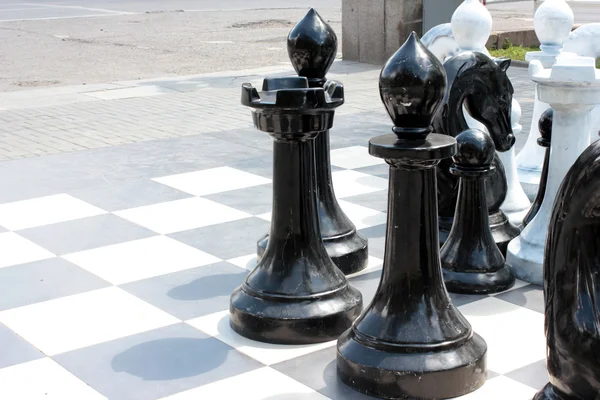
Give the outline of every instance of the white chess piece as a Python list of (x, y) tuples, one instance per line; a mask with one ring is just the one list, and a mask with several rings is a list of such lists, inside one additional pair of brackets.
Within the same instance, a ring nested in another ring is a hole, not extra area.
[(452, 33), (462, 51), (475, 51), (488, 53), (485, 46), (492, 31), (492, 17), (487, 8), (478, 0), (464, 0), (464, 2), (456, 9), (451, 18)]
[[(498, 156), (505, 167), (505, 171), (507, 183), (507, 195), (505, 200), (500, 209), (509, 217), (510, 222), (517, 226), (520, 226), (525, 216), (529, 210), (531, 204), (519, 181), (516, 162), (516, 153), (514, 147), (506, 152), (497, 152)], [(522, 112), (519, 102), (513, 101), (511, 112), (511, 117), (512, 129), (515, 136), (521, 132), (522, 127), (519, 123)]]
[[(541, 45), (541, 51), (527, 52), (526, 57), (527, 61), (537, 60), (546, 68), (550, 68), (554, 63), (556, 58), (561, 52), (564, 43), (568, 38), (573, 25), (574, 17), (572, 10), (564, 0), (546, 0), (537, 10), (534, 17), (534, 28)], [(536, 84), (533, 112), (529, 134), (525, 145), (516, 157), (518, 175), (522, 186), (531, 200), (536, 196), (539, 185), (545, 150), (537, 144), (537, 140), (540, 136), (538, 122), (542, 114), (548, 109), (549, 105), (539, 100)]]
[(506, 260), (513, 268), (517, 277), (522, 280), (539, 285), (543, 285), (543, 261), (550, 216), (559, 187), (567, 172), (574, 162), (590, 143), (591, 111), (600, 101), (600, 70), (595, 69), (595, 60), (590, 57), (581, 57), (570, 55), (558, 56), (553, 67), (545, 69), (539, 60), (531, 61), (530, 66), (530, 78), (537, 83), (539, 100), (550, 105), (554, 111), (547, 186), (540, 210), (519, 236), (509, 243)]
[[(569, 38), (564, 44), (563, 49), (566, 52), (574, 53), (580, 56), (591, 57), (598, 60), (600, 57), (600, 23), (589, 23), (581, 26), (570, 33)], [(591, 141), (593, 142), (600, 139), (600, 105), (597, 105), (592, 112), (592, 122)]]
[[(477, 0), (465, 0), (456, 10), (452, 17), (451, 23), (453, 35), (461, 51), (475, 51), (490, 55), (485, 45), (492, 31), (492, 18), (487, 8)], [(519, 181), (515, 159), (514, 146), (510, 151), (497, 153), (505, 168), (507, 184), (507, 192), (505, 201), (500, 208), (514, 225), (520, 225), (531, 204)], [(521, 130), (519, 123), (521, 115), (521, 108), (517, 100), (513, 97), (511, 122), (514, 134), (516, 129)], [(484, 125), (470, 117), (466, 111), (463, 111), (469, 127), (487, 131)]]
[(443, 23), (432, 28), (423, 35), (421, 42), (442, 62), (447, 58), (457, 54), (460, 50), (452, 32), (452, 28), (450, 23)]

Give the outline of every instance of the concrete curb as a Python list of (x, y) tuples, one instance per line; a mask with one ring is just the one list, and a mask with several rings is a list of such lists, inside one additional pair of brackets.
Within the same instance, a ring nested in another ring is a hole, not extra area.
[(516, 60), (512, 60), (511, 62), (511, 66), (522, 68), (528, 68), (529, 64), (529, 62), (528, 61)]
[(492, 32), (485, 46), (489, 49), (495, 48), (496, 49), (500, 49), (504, 47), (505, 43), (509, 43), (514, 46), (533, 47), (538, 47), (540, 44), (533, 28), (528, 30), (496, 32)]
[[(533, 47), (538, 47), (541, 45), (533, 28), (515, 31), (496, 31), (491, 34), (486, 44), (486, 48), (502, 48), (507, 41), (514, 46)], [(573, 30), (579, 28), (582, 24), (575, 24), (572, 29)]]

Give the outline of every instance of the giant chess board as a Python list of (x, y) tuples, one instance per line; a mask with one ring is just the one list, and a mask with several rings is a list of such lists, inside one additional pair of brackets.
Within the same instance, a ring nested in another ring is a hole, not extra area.
[[(8, 162), (0, 165), (0, 250), (0, 399), (117, 400), (259, 399), (266, 400), (368, 399), (340, 383), (336, 375), (336, 341), (304, 346), (271, 345), (248, 340), (231, 331), (228, 322), (229, 297), (255, 263), (256, 240), (268, 231), (272, 198), (272, 138), (251, 128)], [(490, 296), (452, 296), (455, 303), (488, 345), (489, 379), (485, 386), (463, 399), (529, 400), (546, 382), (543, 295), (539, 288), (518, 281), (513, 290)], [(333, 179), (338, 202), (360, 231), (369, 238), (370, 263), (368, 269), (350, 277), (350, 282), (362, 291), (366, 307), (378, 286), (384, 246), (388, 165), (367, 154), (368, 138), (389, 132), (386, 118), (366, 113), (337, 121), (331, 135)]]

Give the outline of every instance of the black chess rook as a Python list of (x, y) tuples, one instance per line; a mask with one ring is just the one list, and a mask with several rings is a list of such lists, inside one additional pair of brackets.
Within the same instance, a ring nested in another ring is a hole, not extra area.
[[(331, 259), (344, 274), (349, 275), (360, 271), (366, 268), (368, 264), (368, 239), (359, 233), (354, 225), (341, 208), (338, 203), (334, 192), (331, 171), (329, 130), (318, 133), (314, 140), (314, 144), (316, 171), (316, 186), (317, 202), (321, 236), (327, 251)], [(334, 31), (312, 7), (304, 18), (290, 31), (287, 40), (287, 47), (290, 60), (298, 75), (307, 78), (309, 87), (323, 87), (327, 80), (326, 75), (336, 56), (338, 44), (337, 37)], [(262, 257), (267, 246), (268, 238), (268, 233), (257, 242), (258, 258)]]
[(543, 265), (544, 271), (545, 327), (547, 342), (547, 366), (550, 382), (535, 396), (534, 400), (598, 400), (600, 392), (600, 290), (598, 260), (600, 242), (600, 141), (596, 141), (583, 152), (566, 175), (557, 194), (550, 220)]
[(379, 398), (443, 399), (464, 395), (482, 386), (486, 380), (486, 363), (487, 345), (452, 303), (443, 282), (438, 241), (436, 182), (436, 167), (441, 159), (452, 157), (456, 151), (456, 139), (447, 135), (432, 133), (431, 121), (444, 96), (446, 81), (444, 69), (434, 55), (425, 48), (413, 32), (401, 48), (387, 61), (380, 74), (380, 96), (394, 124), (393, 133), (369, 140), (369, 154), (383, 159), (390, 165), (387, 224), (383, 270), (377, 291), (371, 303), (351, 327), (338, 340), (337, 368), (340, 379), (355, 390)]
[(494, 173), (493, 161), (495, 154), (495, 147), (492, 139), (487, 133), (474, 129), (469, 129), (456, 136), (457, 152), (453, 158), (454, 164), (450, 169), (452, 174), (459, 177), (458, 200), (452, 228), (448, 237), (440, 251), (444, 279), (447, 290), (454, 293), (473, 294), (495, 293), (507, 290), (515, 284), (515, 277), (511, 267), (505, 264), (505, 259), (494, 240), (489, 223), (485, 189), (485, 177)]
[(553, 109), (550, 108), (544, 112), (539, 120), (538, 127), (541, 137), (537, 139), (538, 145), (545, 148), (545, 154), (540, 179), (540, 181), (537, 194), (530, 208), (523, 221), (523, 228), (531, 222), (541, 207), (545, 195), (548, 178), (548, 174), (550, 155), (551, 135), (552, 131), (553, 113)]
[(271, 225), (268, 244), (262, 257), (255, 268), (232, 294), (230, 305), (230, 326), (241, 335), (259, 341), (284, 344), (306, 344), (334, 340), (349, 327), (362, 310), (362, 294), (349, 285), (344, 275), (335, 265), (327, 253), (320, 234), (316, 190), (316, 175), (314, 159), (314, 139), (318, 134), (330, 128), (333, 122), (334, 110), (343, 103), (343, 87), (332, 80), (323, 87), (310, 88), (306, 77), (264, 79), (263, 91), (259, 92), (248, 83), (242, 86), (242, 104), (252, 108), (253, 120), (257, 129), (268, 133), (274, 138), (273, 203)]

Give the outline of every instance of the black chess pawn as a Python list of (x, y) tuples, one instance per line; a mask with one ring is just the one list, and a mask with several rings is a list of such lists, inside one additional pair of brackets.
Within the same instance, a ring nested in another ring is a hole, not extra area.
[(538, 191), (532, 204), (522, 223), (523, 228), (530, 223), (538, 212), (542, 204), (545, 194), (548, 177), (548, 175), (552, 127), (553, 115), (553, 109), (549, 107), (542, 115), (539, 121), (538, 126), (541, 136), (537, 141), (539, 145), (545, 148), (545, 153)]
[(458, 198), (453, 226), (447, 239), (440, 251), (444, 280), (448, 291), (456, 293), (471, 294), (496, 293), (507, 290), (515, 284), (515, 277), (511, 268), (505, 264), (505, 260), (492, 235), (490, 226), (486, 201), (485, 178), (495, 171), (492, 163), (495, 153), (494, 142), (488, 134), (476, 129), (469, 129), (456, 136), (457, 152), (453, 158), (454, 164), (451, 168), (451, 173), (459, 178)]
[(424, 47), (414, 32), (383, 67), (380, 77), (380, 92), (382, 100), (394, 123), (393, 134), (376, 137), (369, 141), (369, 154), (384, 159), (390, 166), (387, 224), (383, 270), (380, 283), (373, 300), (348, 331), (338, 338), (337, 371), (342, 381), (356, 390), (375, 397), (388, 398), (444, 399), (464, 395), (480, 387), (486, 380), (486, 363), (487, 345), (453, 304), (444, 286), (439, 254), (436, 185), (436, 166), (441, 159), (451, 157), (456, 151), (456, 140), (452, 137), (431, 132), (431, 120), (445, 95), (446, 77), (442, 65), (430, 51)]
[(268, 133), (274, 138), (273, 203), (270, 237), (264, 255), (240, 287), (232, 293), (230, 307), (230, 326), (242, 336), (259, 341), (284, 344), (305, 344), (334, 340), (349, 327), (362, 310), (362, 294), (349, 285), (345, 277), (328, 256), (320, 236), (315, 180), (314, 139), (317, 134), (331, 127), (335, 108), (343, 103), (343, 88), (332, 81), (323, 88), (309, 88), (307, 79), (302, 77), (264, 79), (263, 91), (259, 92), (249, 84), (244, 84), (242, 90), (242, 104), (251, 107), (256, 128)]
[(543, 266), (544, 276), (545, 324), (547, 344), (547, 366), (550, 382), (535, 396), (534, 400), (598, 400), (600, 396), (600, 271), (599, 264), (600, 232), (600, 141), (596, 141), (584, 151), (566, 174), (556, 197), (550, 219)]
[[(316, 187), (321, 236), (328, 254), (341, 271), (347, 275), (363, 270), (368, 264), (368, 243), (367, 238), (360, 234), (352, 222), (343, 211), (338, 203), (334, 192), (331, 173), (329, 131), (325, 130), (317, 134), (315, 139)], [(292, 64), (299, 75), (308, 78), (309, 87), (323, 87), (326, 81), (326, 75), (336, 56), (338, 43), (336, 35), (331, 26), (326, 23), (315, 10), (311, 8), (304, 18), (289, 33), (287, 41), (288, 53)], [(262, 257), (268, 242), (268, 233), (257, 242), (258, 258)]]

